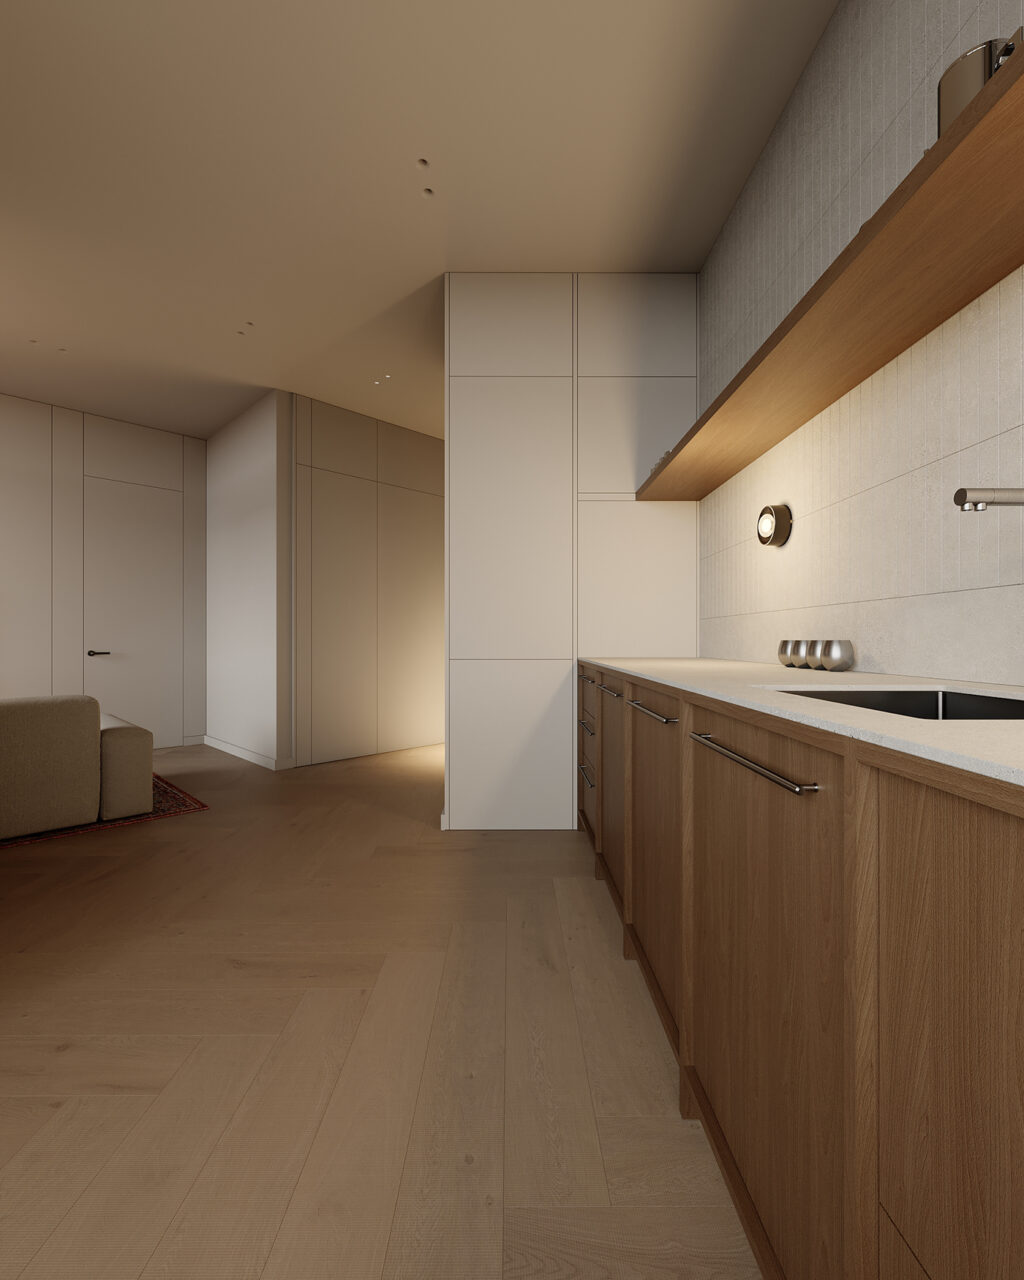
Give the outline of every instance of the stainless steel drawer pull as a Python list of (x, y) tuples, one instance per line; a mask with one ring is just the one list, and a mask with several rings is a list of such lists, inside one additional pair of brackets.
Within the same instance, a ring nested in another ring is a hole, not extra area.
[(666, 725), (674, 724), (678, 724), (678, 718), (667, 718), (651, 710), (638, 701), (627, 700), (629, 705), (638, 711)]
[(816, 792), (820, 789), (817, 784), (798, 784), (736, 753), (714, 741), (711, 734), (699, 734), (691, 731), (690, 738), (709, 748), (794, 794), (799, 795), (811, 792)]
[(586, 676), (581, 674), (579, 678), (585, 682), (592, 685), (596, 683), (595, 680)]
[(578, 722), (579, 727), (583, 729), (589, 736), (595, 736), (595, 732), (583, 719), (579, 719)]
[(623, 695), (615, 691), (603, 684), (599, 684), (598, 687), (601, 691), (615, 698), (619, 698)]
[(595, 784), (589, 777), (583, 764), (578, 764), (578, 771), (581, 773), (586, 784), (589, 789), (595, 789)]

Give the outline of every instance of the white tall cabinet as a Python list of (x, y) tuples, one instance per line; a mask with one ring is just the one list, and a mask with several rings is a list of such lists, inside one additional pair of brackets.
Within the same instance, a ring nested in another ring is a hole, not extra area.
[(438, 743), (443, 734), (443, 442), (330, 404), (295, 396), (295, 759), (299, 766)]
[[(0, 561), (0, 697), (79, 693), (96, 695), (105, 710), (152, 729), (157, 747), (201, 741), (205, 728), (205, 441), (13, 397), (0, 395), (0, 539), (9, 552)], [(88, 649), (106, 652), (88, 657)]]
[(693, 503), (636, 504), (633, 492), (659, 458), (694, 421), (696, 402), (696, 281), (694, 276), (545, 273), (458, 273), (448, 276), (446, 297), (447, 713), (446, 824), (452, 828), (571, 828), (576, 825), (574, 704), (576, 655), (693, 656), (696, 652), (697, 507)]

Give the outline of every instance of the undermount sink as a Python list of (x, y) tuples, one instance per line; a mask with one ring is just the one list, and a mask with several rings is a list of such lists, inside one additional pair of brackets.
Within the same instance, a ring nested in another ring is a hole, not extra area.
[(922, 719), (947, 720), (1024, 719), (1024, 699), (1019, 699), (938, 689), (896, 690), (859, 689), (855, 690), (831, 690), (825, 689), (803, 690), (781, 689), (777, 691), (797, 696), (849, 705)]

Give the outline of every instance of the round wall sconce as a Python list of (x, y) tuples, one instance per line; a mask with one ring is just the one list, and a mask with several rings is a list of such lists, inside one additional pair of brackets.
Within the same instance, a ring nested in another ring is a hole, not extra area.
[(790, 536), (792, 525), (792, 510), (785, 504), (775, 506), (769, 505), (764, 507), (760, 513), (757, 524), (757, 534), (760, 544), (768, 546), (783, 546)]

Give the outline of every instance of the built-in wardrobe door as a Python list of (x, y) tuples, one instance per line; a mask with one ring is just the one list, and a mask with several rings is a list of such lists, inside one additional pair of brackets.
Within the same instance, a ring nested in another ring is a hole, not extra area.
[(311, 481), (311, 630), (310, 653), (311, 683), (311, 759), (313, 764), (377, 752), (377, 678), (378, 656), (377, 607), (377, 484), (373, 481), (313, 467)]
[(84, 480), (84, 647), (98, 652), (84, 658), (84, 691), (97, 699), (103, 710), (153, 731), (155, 747), (181, 745), (183, 731), (182, 646), (183, 624), (182, 577), (182, 491), (173, 489), (88, 476)]

